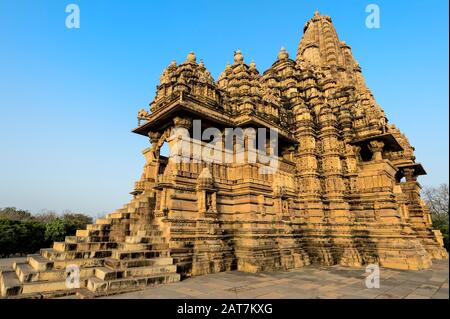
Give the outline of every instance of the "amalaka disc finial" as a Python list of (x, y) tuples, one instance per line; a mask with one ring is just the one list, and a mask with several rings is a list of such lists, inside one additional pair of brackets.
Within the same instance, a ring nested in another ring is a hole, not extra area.
[(285, 48), (283, 47), (282, 46), (278, 54), (278, 58), (279, 60), (288, 58), (289, 56)]
[(196, 63), (196, 57), (194, 53), (194, 52), (191, 51), (187, 56), (187, 62), (192, 63)]
[(236, 63), (240, 63), (244, 61), (243, 56), (240, 50), (241, 49), (239, 49), (234, 52), (234, 62)]

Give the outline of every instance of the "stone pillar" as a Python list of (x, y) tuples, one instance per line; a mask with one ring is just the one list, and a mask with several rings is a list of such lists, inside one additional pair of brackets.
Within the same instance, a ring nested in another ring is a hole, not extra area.
[(383, 159), (382, 154), (384, 146), (384, 142), (376, 140), (372, 140), (374, 141), (370, 141), (368, 146), (370, 151), (373, 153), (372, 158), (373, 161), (380, 161)]
[(324, 196), (330, 201), (330, 217), (337, 222), (341, 221), (342, 222), (348, 221), (349, 216), (348, 205), (344, 202), (343, 197), (345, 188), (344, 185), (342, 167), (340, 158), (339, 135), (337, 127), (337, 121), (335, 116), (328, 105), (324, 105), (319, 116), (319, 135), (322, 145), (322, 171), (325, 178), (325, 183)]
[(316, 134), (311, 113), (307, 106), (301, 102), (294, 106), (294, 112), (296, 119), (297, 127), (296, 136), (299, 142), (298, 149), (296, 153), (297, 174), (298, 182), (298, 197), (301, 214), (303, 219), (311, 223), (323, 221), (323, 208), (321, 198), (321, 189), (318, 168), (318, 162), (316, 152)]
[(146, 179), (155, 182), (157, 181), (157, 178), (159, 167), (160, 146), (158, 146), (159, 141), (161, 137), (161, 132), (149, 132), (148, 136), (150, 140), (151, 146), (150, 148), (144, 151), (144, 155), (146, 158), (147, 163), (146, 166), (145, 175)]
[(312, 110), (318, 99), (313, 97), (309, 107), (301, 100), (293, 101), (295, 102), (293, 107), (296, 126), (296, 137), (299, 143), (294, 155), (297, 169), (297, 189), (298, 195), (297, 199), (299, 215), (294, 219), (299, 224), (297, 232), (308, 234), (301, 239), (298, 239), (299, 245), (304, 248), (311, 259), (311, 262), (320, 262), (327, 264), (329, 259), (325, 247), (323, 226), (324, 214), (324, 206), (322, 200), (322, 187), (320, 181), (320, 174), (318, 164), (319, 147), (317, 140), (316, 124), (312, 115)]

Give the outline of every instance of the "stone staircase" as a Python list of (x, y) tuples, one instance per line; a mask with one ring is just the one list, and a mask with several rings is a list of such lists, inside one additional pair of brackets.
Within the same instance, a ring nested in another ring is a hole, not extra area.
[[(133, 199), (129, 204), (88, 226), (83, 230), (78, 230), (75, 236), (67, 236), (64, 242), (55, 242), (53, 248), (41, 249), (39, 254), (28, 256), (26, 262), (14, 263), (11, 269), (3, 270), (0, 274), (0, 291), (2, 297), (29, 298), (42, 298), (74, 295), (84, 298), (133, 290), (159, 284), (175, 282), (180, 280), (180, 275), (176, 273), (176, 268), (170, 255), (169, 246), (162, 234), (152, 215), (154, 206), (150, 195), (142, 194)], [(69, 274), (66, 267), (75, 265), (79, 267), (79, 286), (68, 285), (66, 282)]]

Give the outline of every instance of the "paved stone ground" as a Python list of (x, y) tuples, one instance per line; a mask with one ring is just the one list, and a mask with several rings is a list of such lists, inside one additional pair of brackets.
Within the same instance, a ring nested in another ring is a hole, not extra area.
[[(266, 299), (291, 298), (295, 299), (326, 298), (354, 299), (387, 298), (427, 299), (431, 298), (442, 299), (449, 299), (449, 264), (447, 259), (442, 261), (434, 261), (431, 269), (420, 271), (408, 271), (380, 268), (380, 288), (367, 289), (365, 285), (365, 281), (367, 274), (364, 267), (356, 268), (337, 266), (310, 266), (295, 270), (273, 272), (251, 273), (232, 271), (190, 278), (177, 283), (162, 285), (135, 292), (110, 296), (104, 298), (125, 299), (137, 298), (148, 299), (185, 299), (202, 298), (225, 299), (243, 298), (250, 299), (261, 298)], [(12, 258), (10, 259), (0, 259), (0, 268), (10, 268), (14, 261), (24, 261), (26, 258)]]
[(410, 299), (449, 299), (449, 264), (447, 260), (442, 261), (434, 261), (431, 269), (420, 271), (405, 271), (380, 268), (380, 288), (367, 289), (365, 285), (366, 274), (364, 267), (352, 268), (337, 266), (324, 267), (320, 266), (309, 266), (301, 269), (289, 271), (254, 273), (247, 273), (235, 271), (226, 272), (190, 278), (177, 283), (158, 286), (141, 291), (106, 297), (106, 298), (125, 299), (137, 298), (148, 299), (183, 299), (202, 298), (223, 299), (246, 298), (250, 299), (259, 298), (265, 299), (292, 298), (296, 299), (317, 298), (350, 299), (388, 298), (395, 299), (405, 298)]

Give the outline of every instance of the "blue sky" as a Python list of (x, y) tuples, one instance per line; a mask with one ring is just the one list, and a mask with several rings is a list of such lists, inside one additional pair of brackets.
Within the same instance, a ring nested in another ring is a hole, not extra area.
[[(43, 1), (0, 0), (0, 207), (13, 206), (37, 212), (43, 209), (79, 211), (98, 216), (119, 207), (129, 200), (134, 181), (139, 178), (144, 161), (140, 151), (148, 146), (148, 139), (129, 132), (137, 125), (136, 115), (139, 108), (146, 107), (153, 97), (160, 74), (173, 58), (181, 63), (192, 49), (216, 79), (233, 56), (233, 51), (240, 47), (247, 62), (254, 60), (261, 73), (274, 62), (281, 45), (294, 57), (304, 24), (316, 10), (331, 16), (340, 38), (351, 46), (355, 57), (361, 65), (367, 83), (390, 120), (406, 133), (416, 150), (417, 160), (423, 163), (429, 175), (419, 179), (423, 186), (448, 182), (448, 139), (449, 133), (448, 66), (448, 2), (444, 0), (420, 1), (380, 1), (376, 0), (320, 1), (236, 1), (103, 1), (99, 0)], [(74, 2), (80, 6), (81, 29), (65, 28), (65, 6)], [(379, 5), (381, 12), (381, 29), (369, 29), (365, 27), (366, 7), (370, 2)]]

